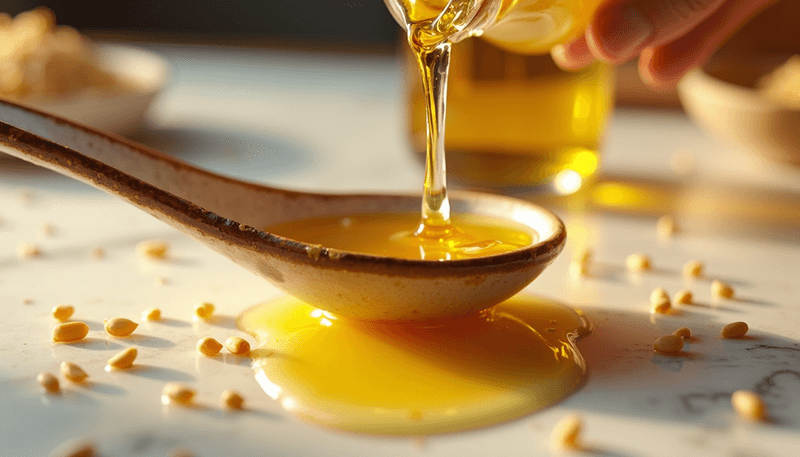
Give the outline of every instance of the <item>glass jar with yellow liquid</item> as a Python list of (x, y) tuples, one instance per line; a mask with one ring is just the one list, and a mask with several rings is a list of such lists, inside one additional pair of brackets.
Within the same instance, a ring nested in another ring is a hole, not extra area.
[[(600, 147), (607, 119), (613, 105), (613, 68), (598, 63), (574, 73), (559, 69), (548, 55), (550, 47), (576, 37), (584, 29), (600, 0), (403, 0), (386, 0), (394, 15), (422, 21), (456, 10), (467, 16), (459, 24), (461, 28), (450, 36), (453, 43), (447, 99), (447, 126), (444, 139), (448, 150), (447, 161), (450, 179), (475, 187), (508, 189), (555, 194), (571, 194), (580, 189), (598, 171)], [(410, 65), (409, 106), (411, 141), (414, 150), (424, 155), (426, 147), (425, 101), (415, 66)]]

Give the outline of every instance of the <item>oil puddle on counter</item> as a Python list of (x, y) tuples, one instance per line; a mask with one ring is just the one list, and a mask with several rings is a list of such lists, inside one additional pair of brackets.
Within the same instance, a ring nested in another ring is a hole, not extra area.
[(586, 371), (584, 360), (574, 344), (577, 339), (589, 333), (590, 327), (581, 314), (554, 302), (525, 296), (518, 296), (476, 315), (422, 323), (382, 323), (345, 320), (288, 296), (256, 306), (243, 313), (238, 320), (240, 328), (256, 337), (259, 347), (252, 352), (256, 379), (267, 394), (288, 411), (310, 421), (344, 430), (383, 435), (420, 435), (450, 432), (487, 426), (518, 418), (551, 405), (569, 395), (583, 384)]

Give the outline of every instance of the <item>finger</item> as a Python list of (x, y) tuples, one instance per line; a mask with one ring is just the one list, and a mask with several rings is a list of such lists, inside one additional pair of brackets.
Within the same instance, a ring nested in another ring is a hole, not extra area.
[[(595, 13), (586, 33), (588, 45), (595, 56), (611, 63), (619, 63), (629, 60), (639, 54), (643, 48), (658, 46), (671, 41), (685, 34), (717, 10), (727, 0), (612, 0), (602, 4)], [(735, 3), (741, 6), (741, 2), (727, 2)]]
[(703, 64), (719, 47), (745, 23), (758, 12), (774, 2), (773, 0), (757, 0), (749, 2), (730, 2), (725, 4), (704, 21), (686, 34), (671, 42), (648, 50), (642, 53), (639, 63), (639, 70), (643, 80), (653, 87), (665, 87), (673, 85), (690, 69)]
[(581, 36), (567, 43), (555, 46), (551, 51), (551, 55), (554, 61), (562, 68), (568, 70), (575, 70), (583, 68), (594, 62), (595, 58), (592, 54), (588, 46), (585, 36)]

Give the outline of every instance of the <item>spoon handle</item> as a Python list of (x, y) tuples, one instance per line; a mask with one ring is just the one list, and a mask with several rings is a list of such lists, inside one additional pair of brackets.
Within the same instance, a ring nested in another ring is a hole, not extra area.
[[(191, 189), (193, 182), (210, 181), (213, 176), (198, 169), (172, 159), (164, 154), (141, 147), (109, 134), (105, 134), (38, 111), (9, 102), (0, 100), (0, 151), (75, 179), (119, 197), (160, 219), (195, 236), (206, 234), (221, 218), (186, 199), (193, 196)], [(79, 153), (75, 149), (88, 151), (87, 155)], [(233, 221), (228, 220), (222, 224), (234, 225)]]
[[(273, 220), (248, 220), (254, 215), (266, 213), (279, 217), (287, 202), (304, 194), (247, 183), (215, 174), (189, 164), (164, 153), (140, 145), (113, 134), (103, 132), (51, 115), (7, 101), (0, 100), (0, 150), (14, 156), (79, 180), (130, 201), (133, 191), (120, 183), (109, 182), (108, 178), (115, 180), (124, 178), (137, 180), (206, 209), (255, 226), (264, 226), (280, 222)], [(114, 175), (104, 177), (108, 172)]]

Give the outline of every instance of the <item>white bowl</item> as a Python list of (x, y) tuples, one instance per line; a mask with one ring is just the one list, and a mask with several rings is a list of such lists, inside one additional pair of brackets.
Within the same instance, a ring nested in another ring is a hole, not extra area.
[(153, 52), (140, 48), (123, 45), (98, 45), (98, 52), (101, 64), (105, 70), (115, 75), (122, 80), (129, 90), (105, 94), (89, 91), (58, 99), (23, 100), (22, 103), (65, 118), (103, 130), (122, 133), (132, 130), (142, 123), (151, 104), (160, 91), (165, 87), (170, 75), (170, 67), (164, 58)]
[(678, 85), (678, 92), (682, 103), (689, 116), (702, 128), (723, 141), (739, 146), (763, 158), (795, 166), (800, 166), (800, 109), (787, 106), (765, 96), (754, 87), (757, 79), (775, 66), (775, 59), (769, 60), (772, 64), (757, 60), (744, 58), (737, 64), (728, 63), (711, 66), (708, 70), (696, 69), (685, 76)]

